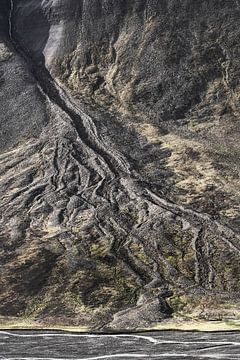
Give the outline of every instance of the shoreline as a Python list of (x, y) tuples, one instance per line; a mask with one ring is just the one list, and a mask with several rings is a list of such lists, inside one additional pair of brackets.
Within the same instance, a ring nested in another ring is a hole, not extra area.
[(0, 331), (11, 331), (15, 330), (20, 331), (25, 331), (29, 330), (34, 331), (54, 331), (84, 334), (114, 335), (114, 334), (151, 332), (162, 331), (173, 331), (196, 332), (227, 332), (240, 331), (240, 320), (212, 321), (186, 320), (181, 320), (169, 321), (156, 324), (149, 328), (129, 329), (110, 330), (110, 328), (108, 332), (95, 331), (85, 326), (75, 326), (59, 324), (53, 325), (47, 325), (39, 322), (35, 320), (27, 319), (7, 318), (0, 318)]

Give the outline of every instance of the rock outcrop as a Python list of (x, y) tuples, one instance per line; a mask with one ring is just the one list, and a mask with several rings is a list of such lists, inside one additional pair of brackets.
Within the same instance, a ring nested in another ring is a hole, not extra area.
[(146, 328), (175, 314), (207, 318), (237, 318), (239, 313), (239, 259), (240, 255), (239, 214), (239, 94), (239, 26), (240, 4), (236, 1), (208, 1), (142, 0), (126, 1), (72, 0), (66, 1), (7, 0), (0, 5), (0, 77), (1, 129), (0, 158), (1, 174), (0, 263), (0, 315), (41, 319), (46, 324), (60, 323), (86, 326), (91, 329), (114, 330)]

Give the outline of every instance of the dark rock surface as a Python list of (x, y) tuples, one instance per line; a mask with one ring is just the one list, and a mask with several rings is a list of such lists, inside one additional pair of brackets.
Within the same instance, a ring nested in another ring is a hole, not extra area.
[(110, 1), (17, 0), (0, 2), (0, 61), (1, 151), (0, 158), (1, 232), (0, 315), (43, 319), (43, 323), (55, 323), (81, 325), (96, 329), (129, 329), (149, 327), (174, 313), (208, 319), (235, 319), (239, 317), (239, 193), (239, 48), (240, 10), (238, 1), (169, 1)]

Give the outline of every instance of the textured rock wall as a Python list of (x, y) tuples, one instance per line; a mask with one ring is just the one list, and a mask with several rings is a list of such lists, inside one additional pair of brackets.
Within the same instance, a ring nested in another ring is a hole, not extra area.
[[(236, 91), (237, 84), (235, 74), (239, 72), (238, 58), (239, 54), (239, 5), (237, 1), (187, 1), (88, 1), (80, 1), (70, 0), (67, 5), (64, 1), (34, 3), (30, 1), (19, 2), (19, 12), (17, 28), (27, 47), (40, 54), (43, 50), (48, 65), (55, 73), (78, 93), (93, 97), (102, 104), (112, 103), (126, 111), (134, 111), (143, 116), (147, 116), (157, 123), (162, 121), (182, 119), (189, 115), (190, 110), (203, 101), (208, 91), (209, 83), (221, 82), (215, 86), (214, 95), (206, 105), (211, 107), (205, 111), (212, 116), (224, 110), (224, 104), (216, 111), (213, 97), (219, 93), (221, 103), (226, 101), (226, 96), (221, 79), (229, 61), (233, 64), (228, 75), (228, 81), (232, 91)], [(32, 41), (33, 37), (39, 41)]]

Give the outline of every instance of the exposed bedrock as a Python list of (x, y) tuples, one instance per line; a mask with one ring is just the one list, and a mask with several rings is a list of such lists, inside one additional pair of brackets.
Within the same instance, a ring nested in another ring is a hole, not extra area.
[[(48, 67), (77, 92), (94, 99), (106, 106), (114, 105), (126, 112), (134, 109), (141, 116), (146, 116), (156, 123), (163, 121), (183, 119), (199, 104), (205, 100), (204, 98), (209, 91), (209, 84), (214, 84), (214, 94), (220, 93), (218, 99), (211, 98), (209, 115), (213, 117), (217, 110), (215, 105), (227, 101), (223, 82), (220, 81), (230, 62), (231, 66), (228, 78), (229, 84), (233, 92), (239, 85), (234, 75), (239, 72), (239, 18), (240, 8), (237, 0), (223, 1), (177, 1), (155, 1), (135, 0), (128, 2), (124, 0), (90, 1), (81, 1), (71, 0), (67, 2), (61, 0), (36, 2), (31, 0), (24, 1), (18, 0), (16, 4), (16, 27), (17, 35), (38, 58), (44, 53)], [(200, 119), (207, 115), (203, 110)], [(229, 107), (237, 107), (237, 98), (235, 103)]]
[(22, 316), (42, 319), (46, 323), (77, 324), (95, 329), (112, 330), (146, 328), (175, 314), (192, 314), (197, 317), (216, 319), (239, 317), (239, 264), (240, 246), (238, 228), (239, 220), (238, 147), (234, 139), (238, 136), (239, 126), (236, 76), (239, 64), (235, 59), (239, 50), (237, 43), (239, 14), (237, 1), (228, 2), (228, 7), (221, 1), (206, 2), (202, 1), (67, 1), (44, 1), (16, 0), (8, 3), (9, 9), (0, 8), (2, 19), (8, 19), (2, 31), (4, 35), (0, 48), (0, 83), (2, 140), (0, 157), (1, 227), (0, 314), (4, 316)]

